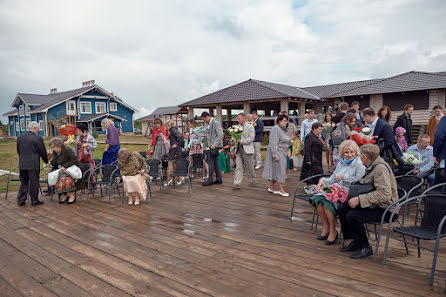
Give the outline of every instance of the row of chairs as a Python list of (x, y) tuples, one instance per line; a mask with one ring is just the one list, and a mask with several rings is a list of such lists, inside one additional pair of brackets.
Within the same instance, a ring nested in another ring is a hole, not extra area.
[[(433, 284), (437, 257), (439, 247), (440, 239), (446, 235), (446, 226), (444, 227), (446, 219), (446, 183), (444, 183), (443, 168), (433, 168), (431, 171), (436, 173), (435, 184), (430, 188), (425, 180), (422, 176), (411, 175), (412, 171), (407, 172), (405, 175), (395, 177), (397, 179), (399, 200), (390, 205), (385, 211), (382, 216), (381, 221), (366, 223), (367, 233), (374, 232), (376, 241), (376, 249), (374, 257), (374, 261), (376, 261), (379, 245), (383, 231), (383, 227), (388, 223), (384, 254), (382, 263), (385, 264), (388, 251), (388, 243), (391, 238), (398, 240), (404, 243), (407, 255), (409, 252), (408, 245), (413, 245), (417, 246), (419, 258), (421, 255), (421, 248), (434, 252), (434, 257), (431, 271), (430, 284)], [(290, 220), (293, 220), (295, 207), (298, 201), (302, 201), (304, 205), (310, 206), (308, 201), (314, 194), (300, 194), (302, 185), (307, 182), (317, 180), (322, 177), (328, 177), (328, 174), (321, 174), (309, 177), (299, 182), (296, 187), (294, 193), (290, 216)], [(409, 215), (409, 209), (416, 204), (416, 210), (414, 224), (407, 226), (405, 217)], [(430, 249), (421, 245), (419, 240), (435, 240), (435, 249)], [(317, 230), (318, 218), (318, 214), (313, 207), (313, 214), (311, 226), (311, 230)], [(416, 240), (416, 244), (407, 240), (407, 236)], [(402, 239), (398, 237), (393, 236), (391, 231), (401, 235)], [(398, 226), (394, 227), (391, 225), (397, 221)], [(370, 229), (370, 225), (374, 226), (374, 229)]]

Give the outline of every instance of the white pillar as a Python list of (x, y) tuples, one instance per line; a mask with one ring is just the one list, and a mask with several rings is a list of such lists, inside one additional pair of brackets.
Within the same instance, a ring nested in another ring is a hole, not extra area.
[(218, 104), (216, 106), (216, 117), (217, 121), (220, 121), (218, 122), (222, 123), (222, 105)]
[(284, 111), (288, 113), (289, 111), (289, 101), (286, 99), (282, 99), (280, 102), (280, 109), (279, 113), (280, 112)]
[(194, 118), (194, 109), (193, 107), (189, 107), (188, 110), (188, 118), (190, 119)]
[(244, 113), (247, 114), (251, 113), (251, 104), (249, 103), (244, 103), (243, 106)]

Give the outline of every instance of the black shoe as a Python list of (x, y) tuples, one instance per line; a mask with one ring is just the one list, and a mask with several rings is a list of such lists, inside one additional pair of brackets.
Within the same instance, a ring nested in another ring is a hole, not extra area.
[(66, 204), (72, 204), (76, 202), (76, 196), (73, 201), (70, 202), (68, 197), (67, 201), (66, 199)]
[(222, 181), (214, 181), (213, 184), (222, 184)]
[(320, 241), (325, 240), (327, 240), (329, 235), (327, 234), (328, 235), (323, 236), (325, 235), (319, 235), (317, 238), (317, 240), (322, 240)]
[(343, 252), (357, 251), (359, 249), (355, 244), (353, 241), (347, 246), (344, 246), (340, 248), (340, 251)]
[(338, 235), (340, 234), (336, 233), (336, 236), (334, 240), (332, 241), (327, 240), (325, 243), (325, 245), (331, 245), (335, 244), (338, 239)]
[(20, 207), (25, 206), (25, 202), (21, 202), (23, 203), (18, 203), (19, 208)]
[(350, 258), (356, 259), (365, 258), (372, 255), (373, 253), (372, 247), (370, 246), (369, 246), (361, 249), (354, 253), (355, 254), (350, 255)]
[(45, 203), (42, 201), (38, 201), (37, 203), (33, 203), (30, 205), (35, 206), (40, 205)]
[(213, 182), (204, 182), (203, 181), (202, 186), (209, 186), (213, 184)]

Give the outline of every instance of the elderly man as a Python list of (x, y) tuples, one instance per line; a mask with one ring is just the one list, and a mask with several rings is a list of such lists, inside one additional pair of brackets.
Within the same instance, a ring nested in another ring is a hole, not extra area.
[(44, 143), (43, 138), (37, 135), (39, 131), (40, 127), (39, 123), (32, 121), (28, 124), (28, 132), (17, 137), (17, 150), (19, 157), (19, 161), (20, 179), (21, 183), (17, 198), (17, 202), (19, 206), (24, 206), (28, 195), (29, 194), (32, 207), (44, 203), (38, 200), (39, 188), (40, 162), (40, 157), (46, 165), (48, 162), (48, 158)]
[[(223, 130), (221, 124), (213, 117), (207, 112), (203, 112), (201, 116), (204, 122), (208, 124), (208, 144), (210, 148), (209, 156), (207, 162), (209, 166), (209, 173), (208, 180), (201, 184), (204, 186), (209, 186), (213, 184), (222, 184), (222, 179), (221, 172), (219, 166), (218, 160), (219, 150), (223, 145), (222, 138), (223, 140)], [(216, 178), (213, 182), (213, 175), (215, 171)]]
[(255, 169), (257, 169), (261, 168), (262, 163), (261, 162), (261, 144), (263, 140), (264, 123), (263, 122), (258, 116), (258, 114), (255, 110), (252, 114), (255, 124), (255, 137), (254, 141), (255, 159), (256, 164)]
[(356, 251), (350, 257), (355, 259), (368, 257), (373, 254), (372, 248), (369, 244), (364, 224), (368, 222), (380, 222), (385, 209), (392, 203), (398, 200), (398, 195), (396, 179), (391, 168), (379, 155), (379, 147), (373, 144), (366, 144), (360, 147), (360, 159), (366, 170), (363, 179), (364, 184), (372, 183), (376, 190), (353, 197), (339, 206), (338, 212), (344, 239), (354, 239), (348, 246), (341, 247), (341, 251)]
[(413, 173), (420, 176), (424, 178), (428, 177), (429, 171), (434, 165), (433, 151), (433, 147), (429, 145), (430, 141), (430, 137), (426, 134), (421, 134), (418, 138), (417, 143), (409, 147), (407, 151), (410, 151), (421, 156), (425, 158), (425, 161), (421, 164), (416, 166), (416, 168)]
[(240, 139), (237, 139), (236, 158), (236, 166), (234, 180), (235, 189), (239, 189), (243, 178), (243, 169), (244, 165), (248, 171), (249, 181), (251, 183), (255, 181), (254, 162), (254, 147), (253, 143), (255, 138), (255, 131), (253, 125), (249, 124), (246, 119), (246, 115), (244, 113), (240, 113), (237, 118), (239, 125), (243, 126), (243, 133)]

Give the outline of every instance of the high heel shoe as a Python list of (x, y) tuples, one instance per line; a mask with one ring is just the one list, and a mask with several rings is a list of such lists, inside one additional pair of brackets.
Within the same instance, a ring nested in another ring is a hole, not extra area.
[(339, 233), (337, 231), (335, 239), (332, 241), (327, 240), (325, 243), (325, 245), (331, 245), (335, 244), (338, 239), (338, 237)]
[(60, 196), (59, 199), (59, 204), (63, 204), (67, 202), (68, 201), (68, 197), (66, 195), (64, 200), (61, 200)]
[(72, 204), (76, 202), (76, 196), (73, 201), (70, 202), (68, 198), (66, 201), (67, 204)]
[(173, 180), (172, 179), (170, 180), (166, 183), (163, 185), (166, 187), (170, 186), (171, 184), (172, 186)]
[(319, 235), (317, 238), (317, 240), (327, 240), (329, 235), (328, 234), (326, 235)]

